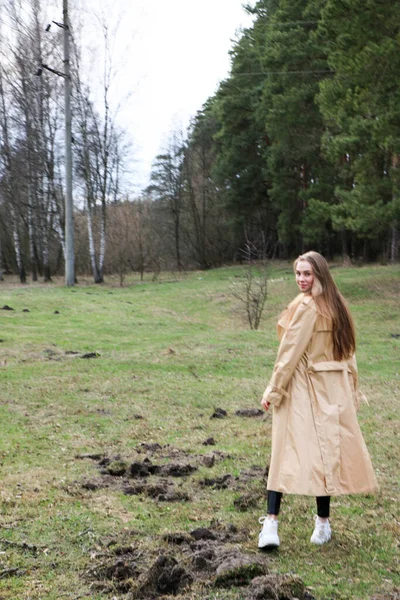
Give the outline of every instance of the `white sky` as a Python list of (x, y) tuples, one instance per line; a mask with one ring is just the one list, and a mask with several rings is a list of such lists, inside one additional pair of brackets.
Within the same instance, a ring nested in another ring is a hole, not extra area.
[(118, 72), (113, 87), (113, 99), (115, 104), (122, 102), (118, 120), (128, 131), (133, 142), (132, 153), (133, 160), (131, 180), (133, 184), (132, 192), (139, 192), (148, 182), (152, 161), (162, 148), (172, 129), (181, 127), (186, 130), (190, 119), (217, 88), (219, 82), (225, 78), (230, 68), (230, 59), (228, 52), (239, 28), (250, 26), (251, 19), (242, 8), (243, 0), (85, 0), (86, 16), (82, 25), (83, 40), (90, 40), (91, 51), (87, 55), (91, 64), (90, 69), (92, 76), (100, 78), (102, 61), (102, 41), (98, 21), (92, 11), (98, 14), (103, 9), (111, 28), (118, 32), (113, 50), (114, 62)]

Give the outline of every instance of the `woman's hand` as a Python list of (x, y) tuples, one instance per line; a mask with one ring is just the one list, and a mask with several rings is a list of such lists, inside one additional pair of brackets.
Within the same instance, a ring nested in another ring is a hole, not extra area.
[(261, 405), (267, 412), (270, 406), (270, 402), (267, 401), (263, 399), (261, 401)]

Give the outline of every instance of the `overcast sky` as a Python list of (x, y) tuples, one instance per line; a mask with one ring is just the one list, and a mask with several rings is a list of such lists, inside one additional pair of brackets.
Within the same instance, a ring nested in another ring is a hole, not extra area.
[(87, 39), (91, 41), (92, 51), (88, 56), (96, 56), (91, 68), (92, 76), (101, 65), (102, 60), (97, 51), (101, 44), (101, 36), (92, 11), (99, 11), (99, 6), (103, 6), (111, 28), (118, 31), (113, 48), (114, 61), (118, 71), (113, 90), (114, 103), (121, 100), (123, 104), (118, 119), (128, 130), (133, 143), (132, 153), (134, 160), (132, 181), (136, 192), (147, 185), (152, 161), (161, 150), (172, 129), (181, 126), (185, 129), (190, 119), (217, 88), (218, 84), (228, 74), (230, 66), (229, 51), (239, 29), (250, 25), (251, 20), (242, 7), (244, 0), (129, 0), (86, 0), (87, 12), (84, 28), (92, 27), (93, 31)]

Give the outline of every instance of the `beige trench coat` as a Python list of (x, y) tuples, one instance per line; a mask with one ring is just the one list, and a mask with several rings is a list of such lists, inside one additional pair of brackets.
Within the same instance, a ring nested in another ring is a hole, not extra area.
[(374, 492), (377, 488), (377, 483), (369, 455), (361, 433), (356, 414), (361, 394), (359, 390), (357, 369), (355, 357), (340, 362), (333, 359), (332, 323), (318, 314), (313, 297), (300, 294), (295, 312), (289, 323), (284, 312), (278, 324), (278, 333), (281, 340), (272, 377), (262, 398), (273, 404), (272, 450), (267, 489), (282, 492), (318, 496)]

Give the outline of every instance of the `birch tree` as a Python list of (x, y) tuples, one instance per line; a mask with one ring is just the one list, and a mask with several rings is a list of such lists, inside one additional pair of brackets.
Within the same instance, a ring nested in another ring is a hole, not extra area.
[[(38, 272), (43, 275), (45, 280), (50, 280), (50, 245), (57, 230), (62, 245), (63, 239), (58, 227), (54, 228), (55, 221), (59, 224), (62, 219), (60, 211), (62, 203), (57, 202), (58, 185), (57, 181), (60, 177), (60, 160), (56, 157), (61, 154), (58, 136), (60, 117), (58, 103), (61, 81), (56, 76), (40, 69), (41, 77), (35, 76), (38, 66), (58, 58), (58, 40), (52, 36), (45, 37), (43, 29), (43, 12), (40, 0), (33, 0), (31, 7), (21, 5), (17, 0), (8, 0), (7, 5), (8, 22), (11, 26), (12, 36), (2, 41), (2, 58), (6, 55), (10, 66), (5, 75), (9, 95), (12, 99), (13, 110), (11, 124), (14, 139), (19, 141), (19, 152), (24, 158), (18, 173), (18, 185), (21, 193), (19, 199), (20, 216), (25, 224), (28, 237), (29, 257), (33, 280), (37, 280)], [(17, 221), (16, 205), (12, 211)]]
[(4, 72), (0, 65), (0, 124), (2, 141), (1, 148), (1, 157), (3, 169), (3, 185), (4, 199), (8, 209), (10, 226), (14, 245), (15, 257), (16, 262), (21, 283), (26, 283), (26, 273), (23, 252), (21, 246), (20, 235), (21, 221), (19, 212), (17, 208), (19, 197), (17, 185), (17, 180), (16, 157), (11, 145), (10, 119), (11, 109), (6, 99), (6, 94), (4, 78)]
[(116, 73), (111, 50), (111, 31), (103, 16), (100, 21), (103, 36), (104, 58), (102, 81), (102, 102), (95, 104), (91, 97), (89, 87), (83, 83), (80, 74), (80, 48), (75, 43), (75, 73), (74, 77), (75, 85), (76, 149), (78, 167), (77, 172), (83, 185), (87, 218), (90, 258), (92, 271), (95, 283), (102, 283), (104, 279), (104, 270), (106, 251), (107, 204), (111, 201), (117, 201), (119, 197), (120, 178), (123, 159), (122, 131), (118, 127), (116, 123), (117, 110), (112, 110), (110, 96)]

